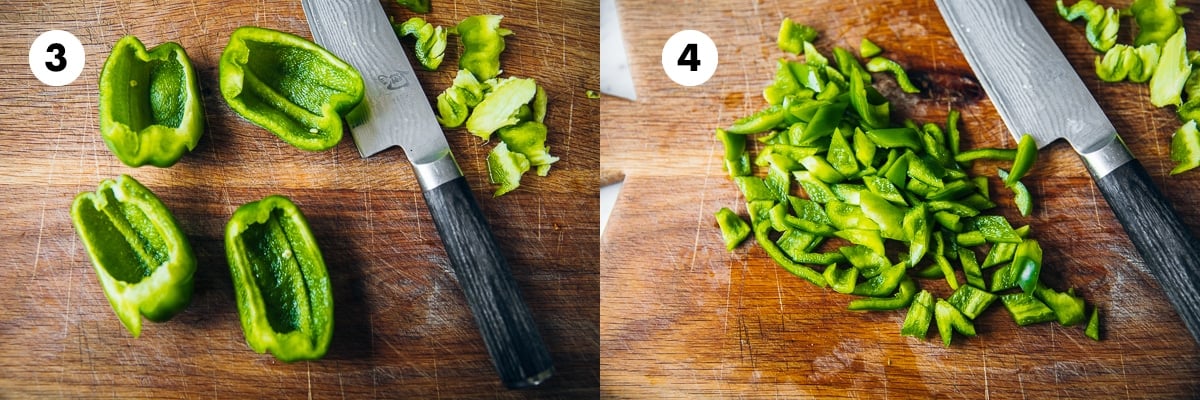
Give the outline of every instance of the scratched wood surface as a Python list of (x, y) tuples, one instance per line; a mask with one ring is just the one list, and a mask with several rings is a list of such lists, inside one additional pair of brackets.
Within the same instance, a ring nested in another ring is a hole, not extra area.
[[(503, 25), (515, 31), (501, 60), (506, 74), (536, 78), (549, 92), (549, 147), (561, 160), (545, 178), (528, 177), (517, 191), (493, 200), (486, 173), (487, 146), (460, 129), (447, 131), (450, 144), (508, 260), (557, 366), (557, 374), (540, 388), (509, 392), (499, 383), (402, 151), (394, 149), (365, 160), (359, 157), (349, 136), (331, 151), (312, 153), (297, 150), (234, 114), (219, 96), (217, 62), (232, 30), (247, 24), (310, 36), (299, 2), (225, 1), (207, 2), (4, 1), (0, 7), (0, 79), (0, 120), (11, 130), (0, 138), (0, 377), (0, 397), (213, 398), (345, 398), (596, 397), (599, 391), (598, 176), (599, 101), (585, 97), (585, 90), (598, 88), (598, 5), (587, 1), (435, 1), (428, 21), (448, 26), (472, 14), (505, 14)], [(335, 301), (335, 334), (324, 360), (286, 364), (251, 351), (242, 337), (222, 241), (225, 223), (238, 205), (275, 193), (291, 197), (307, 216), (328, 263)], [(130, 174), (157, 193), (176, 216), (194, 248), (199, 262), (192, 305), (170, 322), (145, 325), (141, 339), (132, 339), (114, 316), (70, 222), (68, 210), (74, 196), (120, 174)], [(170, 169), (124, 167), (104, 146), (97, 129), (97, 86), (99, 71), (113, 44), (124, 34), (134, 34), (149, 46), (175, 40), (189, 52), (203, 88), (207, 127), (197, 149)], [(74, 84), (58, 88), (41, 85), (28, 70), (28, 48), (40, 31), (65, 28), (81, 40), (88, 54), (83, 74)], [(430, 100), (452, 81), (459, 51), (454, 43), (439, 71), (417, 73)], [(414, 14), (386, 1), (388, 13), (403, 21)]]
[[(849, 298), (813, 286), (778, 268), (760, 248), (747, 244), (727, 253), (711, 214), (725, 206), (745, 215), (744, 201), (721, 167), (721, 148), (712, 131), (765, 106), (760, 93), (773, 77), (776, 59), (783, 56), (774, 43), (780, 20), (788, 16), (822, 32), (815, 45), (826, 52), (836, 45), (857, 50), (860, 39), (867, 36), (908, 69), (924, 92), (905, 97), (890, 77), (880, 75), (877, 85), (901, 117), (943, 123), (949, 107), (963, 111), (964, 147), (1011, 147), (1015, 144), (955, 44), (932, 1), (887, 0), (867, 2), (766, 0), (747, 2), (618, 2), (639, 98), (635, 103), (607, 96), (601, 102), (601, 176), (625, 176), (624, 185), (601, 243), (601, 377), (604, 397), (686, 397), (1033, 398), (1194, 398), (1200, 386), (1200, 353), (1069, 146), (1059, 142), (1042, 151), (1035, 172), (1025, 180), (1036, 200), (1034, 214), (1024, 219), (1017, 214), (1003, 187), (992, 181), (1003, 214), (1020, 224), (1031, 224), (1044, 249), (1047, 280), (1058, 289), (1072, 287), (1103, 310), (1104, 342), (1085, 339), (1080, 328), (1046, 324), (1018, 329), (1001, 306), (994, 306), (977, 321), (978, 338), (956, 337), (951, 348), (943, 348), (935, 332), (924, 341), (898, 335), (904, 312), (857, 313), (844, 310)], [(1169, 178), (1168, 138), (1179, 124), (1170, 110), (1152, 108), (1145, 85), (1100, 83), (1091, 67), (1094, 53), (1086, 44), (1082, 23), (1068, 23), (1055, 16), (1053, 1), (1038, 1), (1033, 7), (1131, 148), (1194, 232), (1200, 225), (1200, 171)], [(701, 29), (716, 41), (721, 61), (715, 76), (701, 87), (675, 86), (661, 70), (661, 48), (670, 35), (682, 29)], [(950, 292), (942, 282), (921, 281), (922, 286), (945, 298)], [(998, 164), (981, 163), (973, 173), (993, 175)], [(1188, 32), (1200, 32), (1200, 18), (1186, 15)], [(1120, 7), (1128, 2), (1100, 2)], [(1199, 3), (1179, 1), (1195, 9)]]

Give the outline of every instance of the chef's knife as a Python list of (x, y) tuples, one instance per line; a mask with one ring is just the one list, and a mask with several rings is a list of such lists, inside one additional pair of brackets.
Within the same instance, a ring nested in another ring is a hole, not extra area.
[(411, 163), (459, 284), (464, 293), (494, 364), (504, 384), (511, 388), (534, 386), (549, 378), (553, 371), (552, 360), (538, 332), (530, 311), (520, 296), (517, 286), (469, 187), (451, 153), (443, 132), (383, 9), (379, 0), (302, 0), (302, 5), (315, 41), (359, 70), (366, 84), (367, 117), (361, 121), (352, 121), (352, 134), (361, 156), (367, 157), (393, 146), (400, 146)]
[(1072, 67), (1024, 0), (936, 0), (939, 9), (965, 57), (1011, 132), (1016, 137), (1028, 132), (1041, 148), (1060, 138), (1066, 139), (1082, 157), (1097, 185), (1149, 269), (1159, 282), (1195, 340), (1200, 343), (1200, 245), (1150, 179), (1144, 168), (1130, 154), (1114, 128)]

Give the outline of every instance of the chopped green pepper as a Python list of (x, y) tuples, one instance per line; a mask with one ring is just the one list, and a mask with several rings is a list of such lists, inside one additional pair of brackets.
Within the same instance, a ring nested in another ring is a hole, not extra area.
[(860, 56), (865, 59), (873, 57), (881, 53), (882, 49), (877, 45), (868, 39), (864, 37), (860, 42)]
[(905, 272), (907, 268), (907, 264), (902, 262), (893, 265), (882, 270), (879, 275), (857, 284), (854, 288), (852, 293), (859, 296), (878, 297), (888, 296), (894, 293), (901, 282), (906, 277)]
[(1197, 129), (1197, 124), (1195, 120), (1190, 120), (1181, 126), (1173, 135), (1170, 147), (1170, 159), (1176, 163), (1174, 168), (1169, 172), (1172, 176), (1195, 168), (1200, 166), (1200, 130)]
[(750, 175), (750, 170), (749, 155), (745, 150), (745, 136), (728, 134), (724, 129), (716, 128), (716, 136), (722, 144), (724, 148), (724, 158), (725, 162), (724, 167), (731, 177)]
[(487, 157), (488, 170), (490, 182), (499, 186), (494, 193), (493, 197), (498, 197), (512, 191), (519, 187), (521, 178), (530, 168), (530, 161), (524, 154), (509, 150), (507, 143), (501, 142), (490, 151)]
[(294, 203), (285, 197), (275, 195), (238, 207), (226, 227), (225, 246), (242, 326), (248, 345), (259, 354), (269, 351), (278, 359), (287, 362), (318, 359), (324, 356), (331, 340), (333, 327), (333, 298), (330, 281), (322, 255), (304, 216)]
[(885, 256), (864, 245), (852, 245), (850, 246), (843, 246), (838, 249), (843, 255), (859, 272), (859, 276), (863, 278), (872, 278), (879, 275), (884, 270), (892, 265)]
[(981, 148), (961, 152), (954, 157), (955, 161), (962, 163), (967, 163), (975, 160), (982, 159), (1009, 161), (1016, 160), (1017, 149), (1005, 149)]
[(1179, 28), (1162, 46), (1158, 63), (1150, 80), (1150, 103), (1157, 107), (1164, 107), (1168, 105), (1180, 105), (1182, 90), (1191, 72), (1191, 65), (1186, 53), (1186, 36), (1183, 28)]
[(1182, 25), (1182, 21), (1175, 8), (1175, 0), (1134, 0), (1127, 10), (1132, 15), (1137, 26), (1137, 35), (1134, 40), (1135, 45), (1140, 46), (1151, 44), (1163, 45)]
[(231, 108), (241, 116), (273, 133), (286, 142), (300, 149), (311, 151), (327, 150), (338, 144), (344, 132), (343, 117), (356, 112), (363, 100), (364, 84), (358, 71), (323, 48), (299, 36), (263, 28), (246, 26), (234, 31), (221, 57), (219, 65), (221, 93)]
[(956, 331), (966, 336), (974, 336), (976, 334), (973, 323), (964, 316), (962, 312), (946, 301), (942, 299), (938, 299), (935, 304), (934, 311), (936, 323), (941, 337), (945, 347), (949, 347), (952, 340), (952, 333)]
[(413, 36), (416, 42), (414, 47), (417, 60), (426, 69), (432, 71), (437, 69), (443, 60), (447, 41), (447, 31), (441, 26), (436, 27), (419, 17), (414, 17), (401, 24), (392, 24), (398, 36)]
[(958, 257), (966, 278), (968, 285), (977, 287), (985, 290), (986, 286), (982, 276), (982, 271), (976, 259), (975, 252), (969, 248), (965, 247), (958, 247)]
[(1013, 281), (1026, 293), (1032, 293), (1036, 287), (1040, 273), (1042, 261), (1042, 250), (1036, 239), (1024, 239), (1017, 247), (1009, 272), (1010, 276), (1015, 278)]
[(106, 145), (124, 164), (133, 167), (149, 164), (161, 167), (169, 167), (178, 161), (183, 154), (195, 148), (204, 130), (204, 113), (195, 72), (183, 48), (174, 42), (164, 43), (148, 51), (135, 36), (125, 36), (115, 44), (102, 69), (99, 85), (99, 127)]
[(727, 249), (731, 251), (749, 236), (751, 229), (745, 221), (730, 209), (723, 207), (714, 215), (718, 224)]
[(1085, 316), (1085, 308), (1084, 299), (1073, 294), (1073, 291), (1063, 292), (1058, 292), (1038, 282), (1036, 285), (1033, 295), (1039, 299), (1053, 311), (1059, 323), (1064, 326), (1071, 326), (1084, 322)]
[(919, 93), (920, 89), (913, 85), (903, 67), (893, 60), (883, 57), (873, 57), (866, 65), (866, 70), (873, 72), (882, 72), (886, 71), (890, 72), (894, 75), (899, 86), (904, 93)]
[(1030, 293), (1014, 293), (1000, 296), (1001, 301), (1016, 323), (1021, 326), (1051, 321), (1056, 319), (1054, 312), (1043, 303), (1035, 298)]
[(1094, 63), (1097, 77), (1107, 82), (1118, 82), (1127, 79), (1132, 82), (1139, 83), (1148, 81), (1157, 67), (1160, 51), (1159, 44), (1151, 43), (1136, 47), (1123, 44), (1117, 44), (1104, 53), (1103, 57), (1097, 56)]
[(485, 87), (469, 70), (459, 70), (451, 86), (437, 96), (437, 107), (438, 113), (437, 118), (442, 127), (453, 128), (460, 126), (466, 121), (471, 109), (478, 105), (484, 98)]
[(149, 320), (157, 322), (166, 321), (186, 308), (191, 301), (196, 260), (186, 237), (165, 205), (148, 189), (126, 174), (114, 180), (103, 180), (95, 192), (84, 192), (75, 197), (70, 212), (73, 224), (91, 260), (101, 286), (119, 320), (135, 338), (140, 336), (143, 315)]
[(1101, 340), (1100, 339), (1100, 327), (1098, 307), (1093, 307), (1091, 315), (1085, 328), (1085, 336), (1097, 341)]
[(820, 287), (825, 287), (827, 283), (822, 275), (811, 268), (800, 264), (788, 257), (776, 243), (769, 238), (770, 224), (754, 224), (754, 229), (755, 237), (759, 244), (770, 257), (785, 270)]
[(778, 36), (777, 43), (781, 50), (795, 54), (800, 54), (804, 43), (814, 41), (818, 34), (816, 30), (805, 25), (796, 23), (789, 18), (784, 18), (781, 24)]
[[(1008, 186), (1014, 191), (1014, 202), (1018, 209), (1019, 213), (1023, 216), (1029, 216), (1032, 208), (1032, 197), (1027, 187), (1021, 181), (1015, 181), (1014, 183)], [(1007, 181), (1010, 174), (1002, 169), (998, 169), (998, 174), (1001, 179)]]
[(916, 130), (906, 127), (892, 128), (871, 129), (864, 132), (870, 140), (879, 147), (890, 148), (903, 147), (911, 149), (919, 149), (923, 148), (923, 144), (920, 139)]
[(974, 228), (980, 232), (988, 242), (995, 243), (1021, 243), (1022, 239), (1003, 216), (986, 215), (973, 218)]
[(778, 125), (784, 122), (786, 117), (787, 112), (784, 107), (778, 105), (774, 105), (752, 115), (739, 119), (732, 125), (725, 130), (729, 133), (738, 134), (749, 134), (763, 132), (773, 129)]
[(1031, 135), (1027, 134), (1023, 134), (1019, 140), (1017, 150), (1010, 173), (1004, 181), (1006, 186), (1010, 186), (1021, 179), (1032, 169), (1037, 157), (1037, 144)]
[(459, 59), (460, 68), (470, 70), (479, 80), (487, 80), (497, 76), (500, 71), (500, 55), (505, 49), (504, 37), (513, 33), (509, 30), (499, 26), (503, 16), (499, 15), (474, 15), (466, 18), (449, 32), (458, 35), (464, 48)]
[(424, 14), (430, 12), (430, 0), (396, 0), (397, 4), (398, 4), (414, 12)]
[(917, 292), (915, 283), (912, 279), (905, 275), (901, 275), (899, 283), (896, 288), (894, 296), (885, 298), (873, 297), (852, 300), (848, 305), (848, 309), (853, 311), (866, 310), (873, 310), (877, 311), (888, 310), (894, 310), (902, 308), (911, 304)]
[(498, 81), (491, 85), (491, 89), (475, 107), (467, 118), (465, 124), (468, 131), (485, 141), (489, 140), (492, 133), (504, 127), (514, 125), (522, 120), (520, 113), (521, 109), (533, 100), (537, 91), (537, 85), (533, 79), (510, 77)]
[(830, 264), (824, 269), (823, 276), (833, 290), (839, 293), (848, 294), (853, 292), (859, 275), (857, 268), (852, 266), (844, 269), (837, 267), (837, 264)]
[(920, 204), (909, 209), (905, 214), (903, 221), (903, 227), (909, 242), (909, 265), (917, 265), (923, 257), (928, 247), (932, 231), (932, 227), (928, 222), (926, 217), (927, 213), (925, 204)]
[(525, 155), (531, 167), (537, 167), (536, 172), (538, 176), (546, 176), (552, 164), (560, 159), (549, 154), (549, 147), (544, 145), (547, 138), (547, 129), (545, 125), (536, 121), (524, 121), (498, 130), (502, 142), (508, 145), (509, 150)]
[(997, 296), (971, 285), (963, 285), (956, 289), (946, 301), (958, 310), (964, 315), (973, 320), (979, 316), (984, 311), (997, 299)]
[(931, 294), (925, 290), (921, 290), (914, 298), (907, 313), (901, 329), (901, 335), (915, 337), (923, 339), (926, 337), (928, 329), (933, 319), (934, 300)]
[(1064, 5), (1062, 0), (1055, 0), (1059, 15), (1068, 21), (1073, 21), (1082, 16), (1087, 21), (1086, 28), (1087, 40), (1095, 50), (1103, 52), (1114, 46), (1119, 28), (1119, 13), (1111, 7), (1105, 8), (1090, 0), (1080, 0), (1069, 8)]

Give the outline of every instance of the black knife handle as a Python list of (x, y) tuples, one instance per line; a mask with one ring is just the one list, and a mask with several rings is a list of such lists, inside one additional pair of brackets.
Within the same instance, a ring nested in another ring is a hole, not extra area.
[(1141, 164), (1135, 159), (1129, 161), (1096, 180), (1097, 185), (1147, 266), (1158, 281), (1195, 340), (1200, 344), (1200, 244), (1154, 184)]
[(516, 282), (496, 243), (484, 217), (465, 179), (461, 176), (423, 192), (424, 196), (460, 286), (464, 293), (494, 364), (504, 384), (511, 389), (538, 385), (553, 374), (553, 365), (548, 351), (539, 334), (530, 310), (521, 298)]

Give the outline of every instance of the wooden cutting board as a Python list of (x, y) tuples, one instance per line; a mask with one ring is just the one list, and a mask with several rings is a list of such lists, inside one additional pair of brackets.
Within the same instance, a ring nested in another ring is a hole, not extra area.
[[(780, 22), (786, 16), (820, 31), (816, 46), (828, 54), (835, 45), (856, 50), (864, 36), (885, 48), (885, 55), (904, 65), (924, 92), (905, 96), (890, 77), (879, 75), (877, 86), (891, 100), (898, 117), (944, 124), (948, 108), (963, 111), (964, 147), (1016, 147), (1013, 140), (955, 44), (932, 1), (885, 0), (868, 2), (767, 0), (739, 2), (620, 2), (619, 7), (639, 100), (602, 98), (601, 175), (624, 176), (624, 185), (601, 243), (601, 378), (606, 396), (636, 398), (709, 396), (915, 398), (1194, 397), (1200, 387), (1200, 352), (1086, 173), (1079, 158), (1061, 141), (1041, 151), (1033, 174), (1025, 179), (1037, 201), (1032, 216), (1020, 218), (1002, 186), (991, 180), (1001, 213), (1019, 224), (1030, 224), (1045, 253), (1045, 280), (1058, 289), (1072, 287), (1103, 311), (1103, 342), (1086, 339), (1080, 327), (1065, 328), (1054, 323), (1018, 328), (998, 305), (977, 319), (978, 338), (957, 338), (945, 349), (936, 333), (922, 340), (899, 336), (904, 311), (860, 313), (845, 310), (849, 298), (812, 285), (781, 270), (757, 245), (745, 244), (731, 252), (725, 251), (712, 213), (725, 206), (746, 215), (743, 198), (722, 169), (721, 151), (712, 131), (765, 106), (760, 92), (773, 78), (776, 60), (785, 55), (774, 45)], [(1069, 23), (1058, 18), (1052, 1), (1037, 1), (1034, 10), (1091, 89), (1126, 142), (1193, 231), (1200, 227), (1200, 171), (1169, 177), (1168, 139), (1179, 124), (1172, 110), (1151, 107), (1146, 85), (1101, 83), (1095, 76), (1082, 22)], [(717, 73), (702, 87), (681, 87), (668, 80), (661, 66), (662, 46), (673, 33), (686, 29), (704, 30), (716, 43), (720, 55)], [(945, 298), (950, 292), (943, 282), (921, 281), (920, 285)], [(972, 173), (994, 176), (997, 163), (978, 163)], [(1189, 33), (1200, 32), (1200, 19), (1192, 14), (1184, 16)], [(1197, 9), (1200, 3), (1180, 0), (1179, 4)], [(1129, 2), (1101, 2), (1121, 7)]]
[[(208, 1), (204, 2), (124, 2), (10, 1), (0, 6), (1, 77), (0, 118), (9, 129), (0, 142), (0, 307), (0, 397), (227, 398), (278, 398), (593, 397), (598, 395), (598, 174), (599, 100), (589, 99), (584, 91), (598, 89), (598, 5), (584, 1), (434, 1), (428, 21), (445, 27), (474, 14), (503, 14), (503, 26), (515, 31), (501, 60), (505, 74), (536, 78), (549, 94), (549, 147), (561, 159), (544, 179), (529, 174), (516, 192), (494, 199), (486, 173), (486, 153), (493, 147), (459, 129), (446, 131), (450, 144), (496, 235), (556, 364), (557, 374), (540, 388), (510, 392), (500, 384), (451, 269), (403, 151), (392, 149), (368, 159), (360, 158), (349, 136), (333, 150), (312, 153), (295, 149), (233, 113), (218, 92), (218, 59), (232, 31), (242, 25), (255, 25), (311, 37), (299, 2)], [(291, 197), (307, 216), (327, 261), (335, 299), (335, 331), (329, 352), (321, 361), (284, 364), (269, 355), (257, 355), (246, 345), (237, 315), (222, 239), (226, 220), (239, 205), (276, 193)], [(136, 340), (121, 327), (99, 286), (89, 260), (73, 230), (68, 211), (73, 197), (121, 174), (130, 174), (157, 193), (175, 215), (195, 250), (199, 262), (192, 305), (168, 323), (146, 325)], [(97, 130), (97, 85), (100, 69), (114, 42), (129, 33), (151, 46), (168, 41), (178, 41), (190, 55), (202, 85), (207, 127), (198, 147), (172, 168), (126, 168), (108, 151)], [(32, 77), (26, 59), (35, 36), (52, 28), (70, 31), (82, 41), (87, 53), (83, 76), (66, 87), (47, 87)], [(455, 41), (439, 71), (416, 73), (430, 100), (448, 86), (455, 73), (460, 49)], [(414, 14), (387, 0), (387, 12), (402, 21)]]

